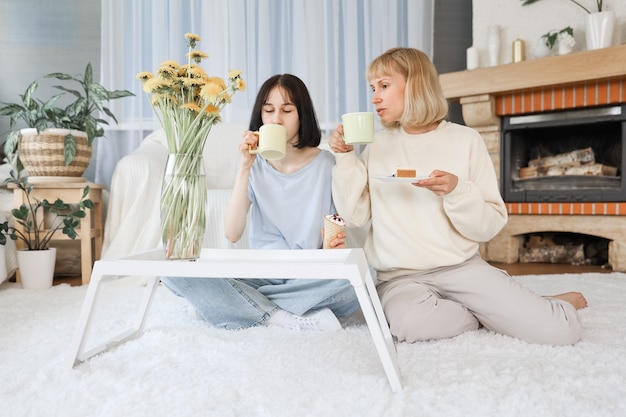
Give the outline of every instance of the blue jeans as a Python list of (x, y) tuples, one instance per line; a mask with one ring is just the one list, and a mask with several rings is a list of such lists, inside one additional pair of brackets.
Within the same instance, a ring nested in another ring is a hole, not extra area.
[(347, 280), (291, 279), (258, 279), (162, 277), (162, 282), (174, 293), (188, 300), (204, 320), (216, 327), (228, 329), (240, 329), (260, 325), (278, 308), (300, 316), (311, 310), (331, 309), (336, 316), (346, 316), (358, 310), (359, 303), (351, 283)]

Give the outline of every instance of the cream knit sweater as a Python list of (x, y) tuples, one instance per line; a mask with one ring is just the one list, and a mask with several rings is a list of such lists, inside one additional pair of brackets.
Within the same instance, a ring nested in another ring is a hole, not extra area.
[[(376, 133), (375, 139), (358, 158), (354, 151), (336, 155), (336, 165), (333, 172), (333, 196), (337, 210), (350, 227), (360, 226), (371, 220), (371, 228), (364, 249), (369, 262), (378, 272), (378, 279), (384, 281), (403, 275), (461, 263), (477, 253), (479, 242), (491, 240), (507, 223), (507, 211), (501, 196), (493, 165), (481, 136), (474, 129), (444, 121), (434, 130), (425, 134), (409, 135), (402, 129), (384, 129)], [(442, 170), (458, 175), (458, 186), (448, 195), (441, 197), (428, 190), (419, 188), (407, 183), (385, 182), (371, 177), (378, 175), (392, 175), (399, 166), (416, 168), (418, 175), (428, 175), (434, 170)]]

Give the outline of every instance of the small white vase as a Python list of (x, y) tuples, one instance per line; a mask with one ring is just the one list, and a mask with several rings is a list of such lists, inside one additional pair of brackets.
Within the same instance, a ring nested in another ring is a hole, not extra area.
[(545, 40), (544, 38), (539, 38), (536, 43), (533, 52), (535, 58), (542, 58), (547, 57), (551, 55), (551, 51), (549, 47), (546, 45)]
[(613, 38), (616, 18), (615, 13), (613, 10), (588, 14), (587, 14), (585, 23), (586, 25), (586, 42), (587, 50), (599, 49), (611, 46), (613, 43)]
[(574, 49), (576, 42), (574, 38), (570, 35), (566, 33), (558, 34), (558, 55), (565, 55), (571, 53)]
[(51, 248), (47, 250), (17, 250), (17, 258), (21, 281), (24, 289), (42, 290), (51, 288), (53, 283), (55, 263), (56, 259), (56, 248)]
[(466, 66), (468, 70), (471, 70), (479, 68), (480, 64), (479, 59), (479, 52), (477, 48), (473, 46), (466, 50)]
[(488, 27), (488, 41), (487, 46), (488, 50), (489, 64), (491, 66), (495, 66), (499, 65), (500, 57), (501, 42), (500, 35), (500, 25), (493, 25)]

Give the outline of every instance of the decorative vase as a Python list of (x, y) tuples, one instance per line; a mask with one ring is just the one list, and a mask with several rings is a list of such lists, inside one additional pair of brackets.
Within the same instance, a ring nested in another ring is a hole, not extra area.
[(573, 52), (575, 45), (576, 47), (576, 42), (573, 36), (572, 36), (567, 33), (560, 33), (558, 36), (558, 55), (565, 55)]
[(471, 70), (479, 68), (480, 64), (479, 59), (479, 52), (477, 48), (473, 46), (466, 50), (466, 69)]
[(534, 48), (533, 52), (535, 58), (542, 58), (550, 56), (551, 52), (551, 51), (544, 38), (540, 37), (537, 41)]
[(496, 66), (499, 64), (500, 58), (501, 41), (500, 36), (500, 25), (493, 25), (488, 27), (488, 42), (487, 44), (488, 48), (489, 66)]
[[(29, 177), (43, 177), (47, 176), (64, 177), (81, 177), (89, 165), (92, 154), (92, 148), (87, 143), (87, 134), (83, 131), (52, 128), (46, 129), (38, 133), (34, 127), (20, 130), (21, 137), (18, 143), (18, 152), (20, 160), (28, 173)], [(77, 148), (74, 160), (66, 166), (64, 160), (64, 138), (70, 132), (75, 137)]]
[(46, 250), (31, 250), (23, 249), (16, 252), (21, 281), (24, 289), (42, 290), (51, 288), (53, 283), (55, 263), (56, 261), (56, 248), (50, 248)]
[(616, 16), (613, 10), (588, 14), (586, 16), (586, 40), (587, 50), (599, 49), (611, 46), (612, 45)]
[(206, 224), (206, 200), (207, 196), (206, 179), (202, 154), (169, 154), (167, 160), (162, 188), (160, 205), (162, 240), (164, 247), (166, 259), (191, 260), (196, 259), (200, 256)]

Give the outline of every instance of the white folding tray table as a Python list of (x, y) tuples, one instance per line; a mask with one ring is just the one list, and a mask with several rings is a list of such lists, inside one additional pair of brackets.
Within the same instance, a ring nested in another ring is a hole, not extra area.
[[(353, 285), (371, 336), (392, 390), (397, 392), (402, 389), (396, 349), (362, 248), (350, 249), (314, 250), (263, 250), (241, 249), (203, 249), (200, 258), (194, 261), (174, 261), (165, 259), (164, 250), (158, 249), (118, 259), (96, 261), (68, 356), (68, 365), (72, 367), (99, 353), (137, 337), (142, 333), (153, 298), (161, 276), (207, 278), (242, 278), (347, 279)], [(87, 351), (85, 347), (102, 284), (127, 276), (149, 276), (148, 281), (135, 326)]]

